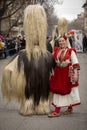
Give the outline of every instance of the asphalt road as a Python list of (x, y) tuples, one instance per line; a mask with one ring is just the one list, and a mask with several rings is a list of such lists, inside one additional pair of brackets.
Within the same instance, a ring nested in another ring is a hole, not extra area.
[[(18, 104), (14, 101), (8, 102), (5, 98), (4, 100), (1, 93), (1, 89), (0, 90), (0, 130), (87, 130), (87, 53), (80, 53), (79, 52), (78, 57), (80, 64), (81, 68), (80, 73), (80, 81), (79, 79), (80, 84), (79, 89), (81, 101), (81, 105), (74, 108), (74, 110), (73, 114), (69, 115), (63, 115), (63, 113), (60, 117), (52, 118), (48, 118), (47, 115), (37, 115), (29, 116), (25, 117), (20, 115), (19, 112), (19, 104)], [(2, 74), (4, 67), (8, 62), (8, 61), (12, 58), (8, 56), (7, 59), (0, 59), (0, 89), (1, 87), (1, 84)], [(64, 108), (61, 112), (62, 112), (66, 109)]]

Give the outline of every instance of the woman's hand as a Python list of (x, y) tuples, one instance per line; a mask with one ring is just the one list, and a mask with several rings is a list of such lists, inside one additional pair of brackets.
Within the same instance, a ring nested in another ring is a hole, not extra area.
[(73, 78), (74, 82), (77, 82), (79, 77), (79, 74), (77, 69), (74, 69), (74, 73)]

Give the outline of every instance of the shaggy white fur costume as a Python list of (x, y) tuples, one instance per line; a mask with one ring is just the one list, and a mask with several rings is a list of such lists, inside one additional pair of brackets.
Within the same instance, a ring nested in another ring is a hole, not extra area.
[(24, 50), (20, 51), (18, 55), (7, 65), (6, 66), (3, 72), (2, 79), (2, 92), (3, 96), (10, 100), (17, 99), (17, 100), (20, 104), (20, 112), (22, 115), (41, 114), (45, 114), (49, 113), (50, 97), (49, 84), (50, 74), (54, 65), (54, 62), (52, 57), (50, 53), (47, 51), (46, 46), (46, 40), (47, 26), (46, 15), (44, 10), (42, 6), (38, 5), (30, 5), (25, 9), (24, 14), (24, 30), (26, 38), (26, 47)]

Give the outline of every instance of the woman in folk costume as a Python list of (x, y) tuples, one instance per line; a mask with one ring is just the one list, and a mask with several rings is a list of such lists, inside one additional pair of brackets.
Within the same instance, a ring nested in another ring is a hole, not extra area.
[(18, 55), (5, 67), (2, 78), (2, 90), (3, 96), (9, 99), (9, 100), (13, 99), (17, 99), (17, 100), (20, 104), (20, 114), (24, 115), (39, 114), (45, 114), (49, 113), (50, 109), (49, 108), (50, 98), (49, 85), (50, 73), (53, 67), (54, 60), (53, 59), (52, 55), (46, 49), (46, 42), (47, 24), (46, 15), (44, 10), (42, 6), (38, 5), (30, 5), (25, 9), (24, 14), (24, 30), (26, 38), (26, 46), (25, 50), (20, 51)]
[(60, 109), (63, 107), (68, 107), (68, 109), (63, 113), (66, 114), (71, 114), (73, 110), (73, 106), (79, 105), (80, 104), (80, 100), (78, 88), (78, 77), (79, 79), (78, 71), (80, 68), (80, 66), (77, 57), (76, 50), (74, 48), (70, 48), (68, 38), (64, 35), (66, 32), (67, 25), (67, 21), (64, 19), (60, 19), (58, 25), (59, 37), (58, 39), (59, 43), (59, 47), (55, 47), (54, 49), (53, 56), (55, 60), (56, 64), (55, 70), (54, 71), (54, 75), (51, 76), (50, 85), (50, 90), (54, 93), (53, 98), (52, 105), (53, 105), (55, 109), (53, 113), (48, 114), (49, 117), (55, 117), (60, 116)]

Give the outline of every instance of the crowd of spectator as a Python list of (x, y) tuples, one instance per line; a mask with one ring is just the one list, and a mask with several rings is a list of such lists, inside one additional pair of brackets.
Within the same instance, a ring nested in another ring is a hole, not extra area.
[[(26, 40), (24, 35), (23, 37), (21, 34), (16, 35), (18, 36), (12, 38), (6, 37), (6, 38), (2, 36), (0, 36), (0, 58), (6, 58), (9, 54), (11, 56), (19, 52), (20, 50), (25, 49), (26, 44)], [(47, 36), (47, 50), (52, 53), (53, 52), (53, 48), (56, 46), (58, 46), (58, 40), (56, 39), (53, 40), (51, 36)], [(83, 44), (83, 52), (87, 52), (87, 36), (85, 35), (83, 35), (83, 42), (82, 40)], [(70, 46), (73, 47), (74, 47), (73, 44), (74, 46), (73, 42), (74, 42), (72, 37), (69, 37)]]
[(19, 52), (19, 50), (24, 49), (26, 45), (26, 43), (25, 36), (19, 35), (17, 35), (17, 37), (10, 38), (8, 37), (4, 38), (6, 37), (1, 38), (3, 37), (0, 37), (0, 58), (6, 58), (9, 54), (11, 56)]

